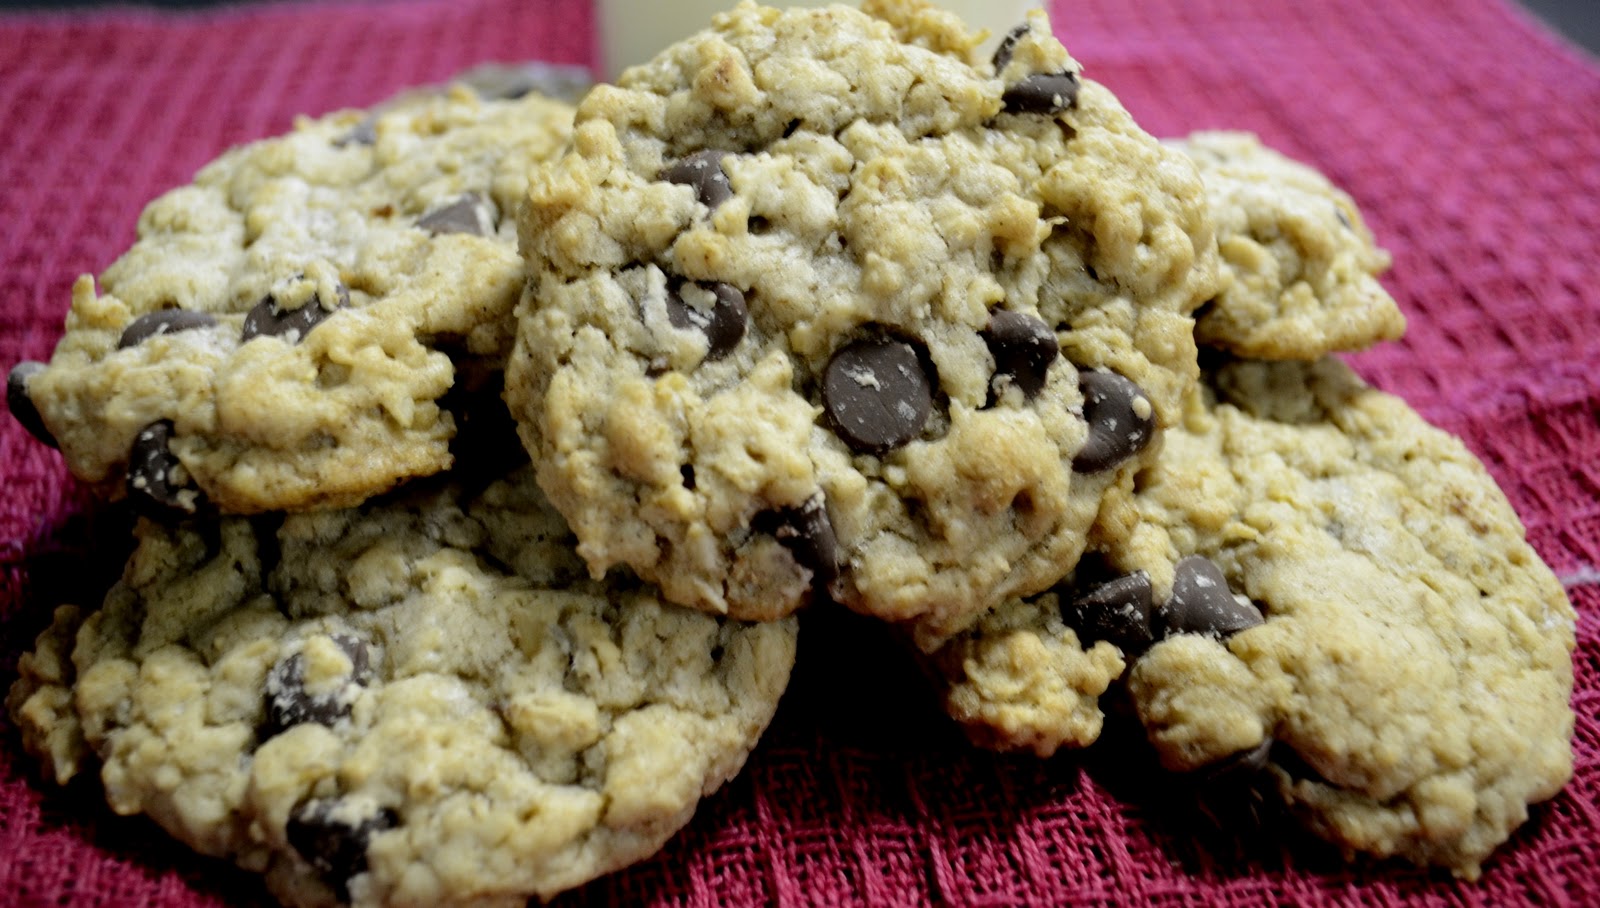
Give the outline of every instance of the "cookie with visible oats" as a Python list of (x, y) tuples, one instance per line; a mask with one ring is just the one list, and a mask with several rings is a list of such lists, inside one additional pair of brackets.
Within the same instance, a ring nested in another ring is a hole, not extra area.
[(1199, 167), (1216, 222), (1223, 283), (1215, 298), (1197, 314), (1197, 340), (1249, 358), (1313, 360), (1328, 353), (1359, 350), (1402, 335), (1406, 320), (1377, 279), (1391, 264), (1390, 254), (1377, 246), (1353, 199), (1320, 173), (1269, 148), (1248, 132), (1197, 132), (1169, 144), (1189, 156)]
[(1039, 13), (1010, 34), (991, 60), (955, 16), (921, 3), (872, 0), (860, 11), (840, 6), (782, 11), (742, 3), (703, 31), (586, 96), (576, 118), (574, 149), (533, 177), (521, 227), (530, 278), (506, 392), (552, 501), (571, 523), (594, 573), (624, 566), (661, 585), (668, 599), (712, 612), (760, 618), (788, 613), (812, 596), (830, 596), (861, 612), (905, 624), (925, 648), (964, 628), (1001, 600), (1049, 587), (1073, 564), (1105, 491), (1126, 483), (1196, 372), (1190, 312), (1212, 293), (1216, 258), (1207, 204), (1192, 164), (1142, 131), (1106, 89), (1084, 78)]
[(1204, 386), (1121, 512), (1110, 508), (1096, 534), (1104, 563), (1088, 560), (1052, 594), (1008, 603), (936, 655), (951, 712), (981, 744), (1046, 753), (1091, 742), (1100, 732), (1099, 697), (1127, 663), (1127, 693), (1163, 765), (1203, 783), (1227, 775), (1231, 791), (1265, 793), (1319, 835), (1346, 850), (1440, 865), (1468, 878), (1528, 815), (1528, 805), (1552, 797), (1572, 774), (1574, 613), (1559, 583), (1524, 540), (1522, 525), (1487, 472), (1456, 438), (1430, 426), (1398, 399), (1365, 386), (1345, 365), (1331, 358), (1316, 363), (1231, 361), (1206, 370)]
[(135, 244), (98, 277), (77, 280), (65, 332), (48, 364), (21, 363), (8, 376), (8, 405), (39, 438), (59, 447), (74, 476), (125, 491), (150, 513), (248, 513), (351, 505), (411, 478), (449, 468), (456, 423), (445, 400), (462, 367), (498, 369), (510, 349), (511, 315), (524, 277), (511, 212), (524, 194), (531, 164), (555, 153), (570, 135), (571, 107), (533, 93), (509, 100), (459, 86), (409, 93), (366, 114), (352, 110), (298, 123), (290, 134), (234, 148), (143, 210)]
[(23, 666), (8, 703), (27, 744), (62, 782), (82, 767), (97, 765), (108, 801), (119, 814), (145, 813), (186, 845), (264, 874), (273, 893), (291, 905), (520, 905), (549, 896), (654, 853), (690, 817), (698, 802), (737, 772), (775, 711), (795, 657), (796, 620), (749, 625), (662, 603), (650, 588), (618, 578), (609, 586), (585, 581), (567, 532), (524, 468), (476, 493), (435, 479), (350, 510), (167, 525), (143, 520), (126, 574), (96, 612), (63, 609)]

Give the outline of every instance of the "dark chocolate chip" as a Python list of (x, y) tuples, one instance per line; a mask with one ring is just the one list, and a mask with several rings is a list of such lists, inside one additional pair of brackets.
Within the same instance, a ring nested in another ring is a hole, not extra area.
[(183, 472), (180, 460), (170, 451), (170, 443), (175, 426), (170, 420), (161, 420), (148, 425), (137, 434), (130, 450), (126, 486), (129, 498), (140, 512), (158, 519), (190, 515), (198, 511), (202, 496), (198, 489), (178, 478)]
[(791, 551), (797, 562), (812, 570), (812, 590), (825, 592), (839, 577), (841, 566), (837, 538), (826, 509), (824, 496), (817, 494), (797, 508), (781, 508), (758, 515), (754, 523), (755, 530), (770, 534)]
[(1079, 88), (1077, 76), (1072, 72), (1034, 74), (1005, 89), (1001, 99), (1005, 110), (1013, 113), (1052, 114), (1072, 108), (1075, 104)]
[[(279, 308), (275, 299), (269, 295), (261, 300), (246, 316), (243, 327), (241, 342), (247, 342), (258, 336), (276, 336), (283, 337), (292, 343), (297, 343), (333, 312), (322, 305), (320, 299), (314, 296), (296, 309), (284, 310)], [(337, 307), (343, 307), (349, 304), (348, 289), (339, 285)]]
[(992, 62), (995, 74), (999, 75), (1010, 62), (1016, 46), (1031, 30), (1031, 25), (1025, 22), (1014, 27), (1002, 40), (998, 46), (992, 58)]
[(174, 333), (187, 330), (209, 327), (216, 324), (216, 319), (208, 313), (181, 309), (165, 309), (144, 314), (135, 319), (125, 327), (118, 344), (118, 349), (124, 349), (135, 346), (156, 335)]
[(1277, 751), (1273, 738), (1269, 735), (1260, 743), (1180, 776), (1200, 814), (1215, 831), (1206, 837), (1207, 843), (1235, 860), (1242, 858), (1245, 852), (1266, 846), (1274, 831), (1288, 819), (1280, 800), (1274, 796), (1275, 785), (1267, 769)]
[(1183, 559), (1175, 567), (1172, 594), (1157, 612), (1156, 623), (1162, 637), (1180, 633), (1196, 633), (1222, 638), (1263, 623), (1263, 616), (1254, 605), (1242, 603), (1234, 597), (1221, 570), (1213, 562), (1197, 554)]
[(303, 653), (297, 652), (278, 662), (268, 673), (264, 698), (267, 714), (267, 723), (263, 733), (268, 738), (300, 724), (310, 722), (331, 727), (350, 713), (350, 685), (365, 685), (372, 678), (368, 645), (355, 637), (345, 634), (333, 634), (330, 638), (350, 659), (352, 666), (349, 680), (330, 694), (312, 695), (305, 688), (305, 661)]
[(837, 434), (856, 452), (882, 454), (908, 443), (921, 433), (932, 411), (933, 393), (928, 376), (914, 348), (906, 342), (889, 338), (859, 340), (837, 351), (826, 368), (823, 385), (823, 404)]
[(376, 125), (377, 119), (374, 115), (365, 118), (350, 130), (334, 140), (334, 145), (341, 148), (351, 145), (372, 146), (377, 142)]
[(1270, 735), (1256, 745), (1213, 762), (1194, 771), (1193, 779), (1212, 785), (1231, 785), (1250, 781), (1268, 766), (1275, 741)]
[(1098, 472), (1119, 464), (1147, 446), (1154, 434), (1154, 409), (1142, 390), (1133, 382), (1115, 372), (1092, 370), (1080, 373), (1080, 389), (1084, 397), (1083, 414), (1089, 429), (1089, 438), (1073, 460), (1073, 470), (1082, 473)]
[(1152, 606), (1152, 585), (1145, 571), (1136, 572), (1093, 586), (1068, 603), (1063, 603), (1062, 619), (1076, 631), (1082, 644), (1086, 646), (1101, 640), (1109, 641), (1127, 654), (1141, 653), (1154, 642), (1151, 624)]
[(1006, 310), (997, 310), (991, 313), (989, 324), (982, 334), (995, 362), (995, 378), (1006, 376), (1031, 399), (1045, 384), (1049, 367), (1060, 356), (1059, 341), (1048, 325), (1033, 316)]
[(690, 304), (683, 299), (681, 288), (669, 291), (667, 299), (667, 311), (670, 323), (680, 329), (701, 331), (708, 339), (707, 360), (719, 359), (734, 350), (746, 332), (748, 317), (744, 296), (738, 289), (724, 282), (714, 282), (693, 285), (711, 294), (714, 303), (709, 311)]
[(669, 166), (662, 171), (661, 178), (670, 182), (694, 187), (699, 202), (714, 210), (732, 196), (731, 186), (721, 163), (727, 153), (719, 150), (707, 149), (695, 153)]
[(291, 815), (285, 826), (285, 835), (288, 842), (335, 892), (341, 902), (348, 901), (348, 885), (350, 880), (368, 869), (367, 849), (375, 835), (398, 825), (399, 818), (393, 811), (385, 810), (358, 819), (345, 816), (347, 809), (337, 799), (312, 800)]
[(496, 231), (497, 214), (491, 201), (478, 192), (468, 192), (422, 215), (417, 222), (418, 227), (435, 235), (458, 233), (487, 237)]
[(7, 393), (7, 406), (13, 417), (37, 440), (53, 448), (59, 445), (45, 426), (42, 417), (28, 392), (28, 384), (32, 377), (46, 368), (44, 363), (33, 361), (23, 361), (14, 366), (8, 374)]

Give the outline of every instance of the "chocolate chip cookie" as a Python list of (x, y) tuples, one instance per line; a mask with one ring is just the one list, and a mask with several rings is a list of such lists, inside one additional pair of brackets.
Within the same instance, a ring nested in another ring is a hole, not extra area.
[(1252, 133), (1204, 131), (1170, 143), (1198, 165), (1215, 216), (1223, 283), (1214, 300), (1197, 313), (1197, 340), (1249, 358), (1313, 360), (1328, 353), (1357, 350), (1402, 336), (1405, 318), (1376, 278), (1391, 266), (1390, 254), (1377, 246), (1353, 199), (1314, 169), (1266, 147)]
[(1109, 515), (1099, 531), (1104, 563), (1085, 560), (1073, 578), (1049, 595), (1009, 603), (937, 655), (951, 710), (982, 744), (1049, 754), (1058, 746), (1088, 744), (1100, 730), (1099, 698), (1126, 661), (1130, 698), (1164, 766), (1200, 779), (1223, 769), (1252, 774), (1313, 831), (1346, 850), (1442, 865), (1468, 878), (1528, 815), (1528, 805), (1555, 795), (1572, 773), (1574, 612), (1558, 582), (1525, 541), (1521, 524), (1481, 464), (1453, 437), (1429, 426), (1400, 400), (1367, 387), (1345, 365), (1331, 358), (1316, 363), (1232, 361), (1210, 370), (1181, 427), (1168, 431), (1158, 463), (1141, 473), (1127, 513)]
[(782, 615), (816, 595), (907, 626), (923, 646), (933, 646), (1006, 598), (1047, 588), (1072, 566), (1106, 489), (1126, 484), (1196, 372), (1191, 311), (1214, 291), (1215, 251), (1208, 206), (1192, 164), (1144, 134), (1106, 89), (1082, 76), (1041, 13), (1011, 32), (991, 60), (955, 16), (913, 0), (874, 0), (863, 7), (784, 11), (743, 4), (580, 104), (572, 151), (533, 177), (521, 234), (531, 273), (506, 389), (545, 488), (581, 540), (579, 550), (596, 574), (621, 565), (660, 585), (671, 601), (746, 618)]
[(748, 625), (669, 605), (637, 582), (589, 583), (566, 530), (524, 469), (475, 493), (432, 480), (350, 510), (189, 522), (178, 528), (142, 520), (138, 548), (102, 607), (83, 618), (65, 608), (23, 667), (8, 703), (27, 743), (61, 780), (97, 763), (108, 801), (119, 814), (145, 813), (187, 845), (263, 874), (274, 894), (292, 905), (517, 905), (567, 889), (653, 853), (689, 819), (698, 801), (738, 771), (775, 709), (795, 658), (795, 620)]
[(511, 346), (511, 312), (524, 281), (511, 210), (523, 197), (531, 164), (554, 154), (570, 135), (571, 107), (533, 93), (509, 99), (458, 86), (409, 94), (370, 113), (348, 111), (298, 123), (290, 134), (236, 148), (201, 170), (193, 183), (152, 201), (140, 217), (137, 242), (96, 280), (86, 275), (76, 282), (65, 332), (48, 365), (24, 362), (10, 372), (7, 398), (12, 411), (36, 436), (58, 446), (75, 476), (124, 491), (151, 513), (244, 513), (352, 505), (410, 478), (447, 469), (455, 420), (442, 400), (455, 383), (459, 364), (470, 359), (499, 369)]

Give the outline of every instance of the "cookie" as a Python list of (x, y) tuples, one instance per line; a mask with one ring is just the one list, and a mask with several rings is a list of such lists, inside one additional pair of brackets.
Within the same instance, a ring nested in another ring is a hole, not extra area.
[(1313, 360), (1332, 352), (1361, 350), (1379, 341), (1398, 339), (1406, 328), (1402, 313), (1377, 279), (1392, 264), (1389, 254), (1377, 246), (1353, 199), (1318, 172), (1267, 147), (1250, 133), (1206, 131), (1169, 143), (1193, 159), (1202, 174), (1216, 223), (1223, 287), (1197, 315), (1198, 342), (1247, 358)]
[(981, 744), (1048, 754), (1057, 746), (1086, 744), (1099, 732), (1099, 698), (1123, 660), (1130, 699), (1164, 767), (1202, 781), (1222, 772), (1253, 774), (1311, 830), (1346, 850), (1445, 866), (1466, 878), (1528, 815), (1528, 805), (1554, 796), (1571, 774), (1574, 613), (1558, 581), (1526, 543), (1520, 522), (1482, 465), (1453, 437), (1428, 425), (1400, 400), (1372, 389), (1332, 358), (1309, 364), (1232, 361), (1208, 373), (1205, 396), (1197, 395), (1182, 427), (1168, 431), (1158, 463), (1141, 474), (1127, 513), (1109, 515), (1099, 533), (1106, 564), (1081, 570), (1051, 595), (1011, 602), (938, 655), (952, 712)]
[(251, 513), (353, 505), (408, 478), (449, 468), (455, 421), (444, 400), (462, 363), (471, 360), (498, 371), (511, 347), (511, 315), (525, 276), (511, 215), (532, 164), (554, 154), (570, 135), (571, 107), (532, 93), (511, 101), (458, 87), (409, 94), (368, 115), (352, 110), (298, 123), (292, 133), (233, 149), (201, 170), (192, 184), (162, 195), (141, 213), (136, 242), (96, 280), (86, 275), (77, 280), (64, 334), (48, 365), (21, 363), (8, 376), (8, 402), (13, 413), (39, 437), (58, 446), (75, 477), (124, 491), (150, 513)]
[(9, 704), (30, 750), (47, 755), (58, 779), (97, 762), (108, 801), (119, 814), (144, 813), (190, 847), (264, 874), (272, 891), (288, 905), (517, 905), (564, 890), (653, 853), (689, 819), (698, 801), (738, 771), (775, 709), (795, 658), (795, 620), (748, 625), (665, 604), (647, 587), (618, 579), (606, 586), (585, 580), (569, 536), (524, 469), (473, 494), (434, 479), (355, 509), (168, 525), (143, 520), (125, 576), (70, 640), (76, 615), (65, 609), (24, 667)]
[(1214, 239), (1203, 190), (1191, 164), (1144, 133), (1104, 87), (1082, 77), (1040, 13), (1012, 32), (991, 61), (955, 16), (915, 1), (873, 0), (860, 12), (844, 7), (780, 11), (742, 3), (704, 31), (586, 96), (578, 111), (573, 150), (532, 178), (521, 231), (530, 271), (516, 347), (507, 369), (507, 396), (550, 499), (571, 523), (592, 572), (627, 566), (685, 605), (746, 618), (782, 615), (818, 595), (908, 627), (925, 648), (962, 629), (1002, 599), (1047, 588), (1073, 564), (1105, 490), (1126, 483), (1196, 372), (1190, 312), (1215, 289)]

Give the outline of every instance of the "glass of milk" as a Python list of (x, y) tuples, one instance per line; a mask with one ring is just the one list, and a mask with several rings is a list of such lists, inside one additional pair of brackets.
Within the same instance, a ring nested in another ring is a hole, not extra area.
[[(714, 14), (732, 8), (738, 0), (600, 0), (597, 7), (603, 66), (606, 78), (613, 78), (627, 67), (648, 61), (670, 44), (708, 27)], [(971, 29), (986, 29), (990, 32), (986, 47), (992, 48), (1012, 28), (1023, 21), (1027, 11), (1040, 6), (1040, 0), (942, 0), (942, 5), (959, 15)], [(823, 0), (761, 0), (767, 5), (780, 7), (829, 5)]]

